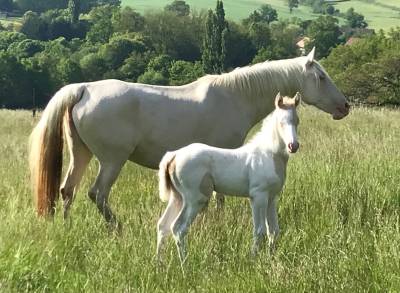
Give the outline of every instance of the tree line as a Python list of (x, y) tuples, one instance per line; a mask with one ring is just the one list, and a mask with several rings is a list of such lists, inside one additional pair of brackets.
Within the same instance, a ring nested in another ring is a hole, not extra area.
[[(231, 21), (226, 18), (222, 0), (218, 1), (215, 10), (194, 12), (184, 0), (172, 1), (162, 10), (141, 14), (130, 7), (121, 7), (119, 1), (112, 0), (94, 1), (71, 0), (67, 1), (21, 0), (13, 3), (28, 3), (32, 5), (61, 3), (57, 7), (45, 10), (42, 6), (31, 6), (24, 12), (20, 26), (0, 27), (0, 107), (15, 108), (28, 108), (44, 106), (58, 88), (66, 84), (77, 82), (114, 78), (132, 82), (166, 85), (179, 85), (188, 83), (205, 74), (226, 72), (237, 67), (267, 60), (297, 57), (300, 53), (296, 42), (305, 35), (309, 38), (306, 49), (317, 46), (318, 58), (327, 58), (326, 63), (332, 72), (336, 72), (335, 63), (330, 55), (331, 51), (335, 51), (335, 58), (341, 58), (340, 54), (347, 54), (347, 49), (332, 50), (339, 45), (343, 44), (359, 25), (352, 23), (350, 17), (344, 26), (340, 26), (337, 18), (330, 15), (322, 15), (314, 20), (304, 20), (294, 17), (289, 20), (281, 20), (276, 10), (268, 4), (263, 5), (240, 22)], [(379, 34), (382, 42), (393, 39), (395, 31), (390, 35)], [(341, 81), (342, 76), (332, 74), (334, 78)], [(344, 89), (350, 89), (351, 85), (343, 84)], [(359, 54), (370, 54), (360, 49)], [(349, 67), (351, 63), (339, 63)], [(35, 105), (33, 105), (33, 91), (35, 96)]]

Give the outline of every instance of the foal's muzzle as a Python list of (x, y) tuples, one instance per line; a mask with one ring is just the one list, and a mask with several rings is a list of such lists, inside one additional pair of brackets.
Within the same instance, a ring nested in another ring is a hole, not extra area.
[(290, 153), (296, 153), (299, 148), (299, 143), (297, 142), (293, 142), (288, 144), (288, 148)]

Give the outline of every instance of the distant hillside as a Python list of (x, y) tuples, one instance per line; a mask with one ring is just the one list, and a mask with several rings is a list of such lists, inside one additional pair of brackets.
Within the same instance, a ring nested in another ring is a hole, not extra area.
[[(335, 7), (344, 12), (350, 7), (354, 7), (356, 11), (364, 15), (371, 28), (388, 30), (391, 27), (400, 26), (400, 0), (352, 0), (350, 1), (337, 4)], [(258, 8), (263, 4), (270, 4), (277, 10), (280, 18), (288, 18), (292, 16), (304, 19), (312, 19), (318, 17), (318, 14), (312, 13), (311, 7), (301, 6), (290, 14), (285, 0), (223, 0), (227, 18), (237, 21), (246, 17), (254, 10)], [(128, 5), (136, 9), (140, 12), (150, 11), (156, 9), (162, 9), (164, 6), (173, 1), (161, 0), (122, 0), (122, 5)], [(186, 2), (193, 8), (198, 10), (205, 9), (214, 8), (216, 4), (216, 0), (187, 0)]]

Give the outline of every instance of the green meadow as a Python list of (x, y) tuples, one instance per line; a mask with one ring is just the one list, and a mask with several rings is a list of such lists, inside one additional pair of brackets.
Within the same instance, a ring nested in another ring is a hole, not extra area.
[(217, 211), (213, 199), (206, 211), (197, 218), (188, 235), (189, 256), (182, 272), (174, 244), (170, 240), (163, 265), (159, 266), (155, 260), (156, 236), (156, 223), (165, 206), (158, 198), (156, 172), (127, 162), (113, 189), (110, 200), (112, 207), (124, 225), (123, 233), (119, 236), (109, 231), (94, 205), (88, 200), (86, 193), (96, 174), (97, 165), (94, 160), (87, 171), (72, 207), (70, 219), (64, 222), (59, 210), (53, 220), (37, 219), (30, 193), (27, 165), (27, 142), (30, 131), (36, 122), (28, 111), (0, 110), (0, 292), (288, 292), (400, 292), (400, 163), (400, 114), (399, 110), (355, 108), (348, 117), (340, 121), (334, 121), (328, 115), (310, 107), (300, 107), (300, 151), (289, 159), (287, 182), (279, 203), (281, 235), (276, 253), (271, 256), (265, 248), (256, 259), (249, 256), (253, 230), (248, 200), (237, 198), (227, 198), (224, 212)]
[[(351, 7), (355, 8), (356, 12), (360, 13), (364, 15), (371, 28), (388, 30), (391, 27), (400, 26), (400, 1), (396, 0), (379, 0), (365, 1), (359, 0), (352, 0), (348, 2), (338, 3), (335, 7), (344, 13), (347, 9)], [(247, 17), (250, 13), (264, 4), (270, 4), (276, 9), (280, 18), (285, 19), (292, 17), (298, 17), (304, 19), (313, 19), (320, 15), (312, 13), (311, 7), (300, 5), (298, 9), (294, 9), (292, 14), (290, 14), (285, 0), (224, 0), (224, 6), (227, 18), (237, 21)], [(136, 9), (140, 12), (153, 11), (156, 9), (161, 9), (166, 5), (173, 1), (145, 0), (122, 0), (122, 5), (128, 5)], [(216, 4), (216, 0), (204, 0), (200, 1), (192, 0), (185, 1), (193, 8), (197, 10), (206, 9), (214, 9)]]

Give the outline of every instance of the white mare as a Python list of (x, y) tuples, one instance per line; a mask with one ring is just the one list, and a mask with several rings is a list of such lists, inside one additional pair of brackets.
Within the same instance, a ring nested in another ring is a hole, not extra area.
[[(99, 173), (88, 194), (108, 222), (115, 223), (116, 219), (108, 204), (108, 197), (112, 186), (125, 162), (129, 160), (144, 166), (156, 169), (162, 157), (167, 151), (174, 150), (194, 142), (203, 143), (217, 147), (232, 148), (241, 146), (249, 130), (274, 109), (274, 99), (277, 93), (292, 96), (298, 91), (302, 94), (304, 102), (312, 105), (332, 115), (334, 119), (341, 119), (349, 113), (349, 106), (343, 94), (338, 90), (320, 64), (314, 60), (314, 50), (307, 56), (284, 60), (266, 62), (238, 69), (226, 74), (206, 76), (192, 83), (181, 86), (156, 86), (112, 80), (67, 85), (58, 91), (48, 104), (38, 124), (31, 134), (30, 155), (30, 166), (37, 211), (39, 215), (53, 215), (55, 208), (55, 203), (60, 189), (64, 202), (64, 216), (66, 216), (73, 199), (76, 188), (93, 154), (99, 160)], [(63, 133), (65, 134), (70, 155), (70, 163), (64, 180), (61, 184)]]
[(182, 263), (186, 258), (185, 235), (196, 216), (205, 206), (214, 190), (221, 193), (250, 198), (254, 227), (254, 236), (253, 253), (256, 253), (263, 238), (267, 233), (269, 240), (270, 248), (273, 249), (279, 233), (277, 210), (278, 195), (282, 189), (285, 181), (289, 153), (295, 153), (299, 146), (297, 138), (297, 126), (299, 122), (296, 110), (299, 100), (298, 94), (293, 98), (282, 97), (279, 93), (276, 98), (276, 109), (264, 121), (261, 131), (248, 143), (238, 149), (223, 149), (197, 143), (184, 147), (176, 151), (166, 153), (162, 159), (159, 168), (159, 186), (160, 198), (164, 201), (168, 201), (168, 206), (158, 222), (157, 229), (157, 253), (159, 257), (165, 241), (166, 236), (172, 233), (178, 248), (179, 255)]

